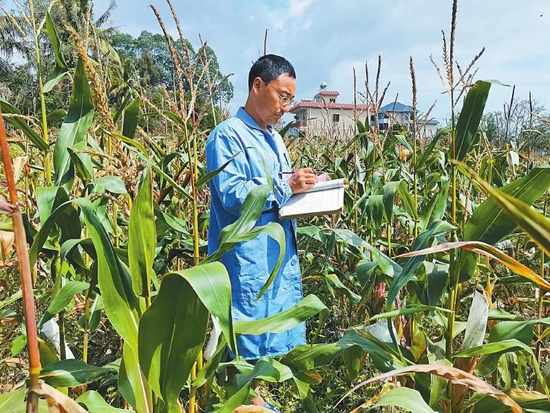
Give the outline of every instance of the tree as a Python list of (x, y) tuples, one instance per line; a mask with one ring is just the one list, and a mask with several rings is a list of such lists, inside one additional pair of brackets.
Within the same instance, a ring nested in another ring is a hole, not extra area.
[[(105, 36), (111, 29), (101, 29), (100, 26), (106, 23), (115, 6), (115, 1), (113, 0), (107, 10), (101, 14), (99, 18), (92, 22), (91, 17), (93, 13), (93, 2), (85, 0), (62, 0), (58, 2), (52, 2), (48, 0), (36, 0), (32, 2), (21, 2), (19, 9), (7, 12), (0, 16), (0, 53), (2, 66), (7, 67), (11, 66), (14, 79), (5, 83), (12, 86), (11, 92), (23, 106), (16, 106), (24, 113), (33, 113), (37, 108), (27, 99), (21, 99), (23, 94), (38, 95), (38, 76), (42, 77), (42, 83), (53, 72), (56, 64), (52, 46), (45, 27), (46, 12), (50, 14), (61, 43), (62, 52), (69, 67), (75, 67), (78, 53), (66, 27), (70, 27), (76, 31), (82, 39), (88, 39), (86, 45), (96, 61), (100, 61), (102, 57), (98, 51), (110, 49), (104, 43)], [(46, 99), (50, 102), (48, 110), (59, 108), (51, 106), (54, 102), (67, 102), (69, 89), (59, 88), (50, 92), (51, 95), (60, 94), (62, 96), (50, 96)], [(24, 79), (24, 88), (20, 82)], [(26, 70), (26, 74), (19, 73)]]
[(544, 105), (530, 99), (525, 99), (516, 101), (504, 106), (502, 111), (496, 111), (488, 113), (483, 116), (482, 127), (489, 141), (499, 148), (504, 148), (506, 144), (513, 141), (516, 142), (518, 149), (526, 151), (530, 154), (533, 153), (548, 153), (550, 146), (550, 132), (548, 123), (543, 120), (548, 117)]
[[(159, 85), (170, 91), (176, 90), (178, 78), (173, 60), (167, 41), (163, 35), (142, 31), (139, 37), (135, 38), (128, 34), (116, 33), (108, 36), (109, 41), (122, 59), (129, 59), (132, 63), (139, 78), (139, 83), (144, 87), (154, 88)], [(220, 70), (216, 55), (212, 48), (205, 44), (196, 52), (188, 40), (185, 46), (178, 40), (170, 39), (181, 59), (185, 61), (186, 52), (188, 51), (193, 62), (205, 63), (199, 65), (199, 69), (195, 76), (195, 80), (202, 76), (206, 76), (206, 82), (196, 82), (204, 87), (205, 84), (221, 82), (224, 77)], [(228, 102), (233, 96), (233, 85), (226, 79), (221, 84), (214, 97), (214, 101)], [(199, 92), (203, 99), (207, 99), (211, 91), (204, 89)], [(189, 90), (186, 79), (184, 79), (184, 89)]]

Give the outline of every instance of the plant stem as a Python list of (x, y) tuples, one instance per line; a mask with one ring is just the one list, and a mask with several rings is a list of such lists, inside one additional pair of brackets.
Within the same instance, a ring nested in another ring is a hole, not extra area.
[[(36, 321), (35, 306), (33, 292), (33, 285), (28, 253), (25, 230), (21, 213), (17, 207), (18, 201), (12, 164), (2, 114), (0, 110), (0, 146), (10, 198), (13, 227), (15, 238), (15, 247), (19, 265), (23, 303), (29, 358), (30, 390), (37, 389), (39, 386), (39, 377), (41, 369)], [(27, 412), (34, 412), (38, 410), (38, 396), (36, 392), (30, 391), (27, 403)]]
[[(538, 320), (542, 318), (544, 295), (540, 293), (540, 289), (538, 288), (536, 289), (537, 301), (537, 312)], [(541, 249), (540, 254), (540, 274), (541, 278), (545, 279), (545, 253)], [(540, 352), (541, 345), (541, 341), (537, 339), (536, 350), (536, 356), (539, 363), (541, 362), (541, 350)], [(548, 211), (548, 195), (545, 198), (543, 209), (543, 215), (546, 216)], [(541, 325), (537, 323), (536, 330), (537, 338), (540, 338), (541, 332)]]
[[(34, 13), (33, 1), (29, 0), (29, 4), (31, 16), (31, 21), (34, 39), (37, 70), (37, 74), (41, 107), (41, 111), (42, 129), (44, 142), (48, 145), (49, 143), (48, 127), (46, 110), (45, 99), (43, 88), (40, 53), (39, 42)], [(44, 153), (44, 175), (47, 186), (51, 185), (51, 172), (50, 159), (46, 150)]]
[[(459, 271), (456, 252), (454, 249), (450, 251), (450, 272), (449, 276), (451, 289), (449, 295), (449, 309), (447, 330), (446, 351), (446, 357), (450, 361), (453, 353), (453, 344), (455, 321), (455, 312), (457, 301), (459, 278)], [(451, 159), (456, 160), (456, 123), (455, 116), (454, 93), (452, 70), (453, 61), (452, 60), (453, 39), (451, 39), (451, 54), (449, 79), (450, 89), (451, 113)], [(451, 163), (451, 219), (451, 225), (456, 226), (457, 190), (457, 166)], [(452, 241), (456, 241), (458, 236), (455, 228), (451, 233)]]

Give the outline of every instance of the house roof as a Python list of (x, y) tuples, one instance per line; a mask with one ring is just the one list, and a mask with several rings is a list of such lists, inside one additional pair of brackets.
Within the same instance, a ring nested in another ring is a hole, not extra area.
[(341, 94), (337, 91), (323, 90), (318, 93), (319, 96), (337, 96)]
[(353, 105), (355, 104), (350, 104), (334, 102), (326, 102), (305, 101), (303, 100), (298, 103), (290, 108), (288, 111), (292, 113), (299, 109), (306, 108), (336, 109), (351, 110), (355, 109), (361, 111), (367, 111), (367, 105), (361, 104)]
[(413, 107), (408, 105), (403, 104), (399, 102), (393, 102), (384, 106), (379, 109), (379, 112), (383, 113), (384, 112), (413, 112)]

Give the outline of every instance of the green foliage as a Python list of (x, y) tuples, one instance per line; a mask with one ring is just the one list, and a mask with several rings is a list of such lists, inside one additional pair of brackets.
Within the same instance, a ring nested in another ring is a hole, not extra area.
[[(125, 33), (117, 33), (109, 36), (108, 38), (113, 47), (124, 61), (129, 61), (138, 74), (141, 86), (145, 88), (151, 88), (161, 85), (168, 90), (176, 90), (177, 76), (175, 66), (172, 61), (172, 57), (165, 38), (160, 34), (154, 34), (143, 30), (137, 38)], [(191, 43), (187, 40), (184, 46), (180, 40), (170, 39), (182, 59), (189, 52), (192, 60), (203, 59), (208, 62), (207, 70), (211, 79), (221, 79), (225, 76), (221, 74), (215, 53), (209, 46), (205, 45), (195, 52)], [(233, 87), (228, 80), (224, 80), (214, 96), (215, 101), (229, 102), (233, 95)], [(202, 82), (196, 82), (201, 89), (206, 85)], [(201, 90), (201, 95), (208, 94), (209, 90)], [(188, 79), (186, 81), (186, 91), (189, 91)], [(198, 72), (196, 80), (203, 75)]]
[[(393, 406), (417, 412), (495, 410), (518, 406), (528, 409), (548, 409), (547, 386), (539, 348), (547, 343), (549, 319), (542, 317), (546, 301), (536, 288), (548, 289), (547, 275), (550, 232), (548, 213), (549, 168), (524, 157), (515, 165), (509, 163), (510, 151), (493, 153), (487, 143), (497, 126), (481, 131), (483, 110), (492, 82), (479, 81), (468, 90), (456, 124), (443, 128), (428, 142), (401, 128), (381, 134), (358, 121), (358, 134), (345, 143), (319, 140), (315, 146), (296, 137), (289, 144), (299, 167), (314, 165), (334, 178), (348, 178), (343, 214), (302, 221), (297, 233), (303, 267), (305, 298), (293, 308), (264, 320), (233, 323), (231, 315), (231, 284), (220, 258), (235, 245), (265, 233), (279, 244), (279, 261), (261, 293), (272, 283), (284, 254), (284, 234), (279, 225), (255, 226), (272, 188), (260, 185), (248, 195), (238, 220), (222, 231), (219, 250), (207, 257), (205, 240), (209, 217), (207, 183), (218, 171), (206, 175), (202, 157), (206, 135), (221, 117), (217, 102), (231, 99), (233, 88), (220, 72), (214, 51), (204, 44), (196, 51), (188, 41), (172, 41), (181, 59), (174, 63), (164, 36), (144, 32), (137, 38), (121, 33), (110, 34), (78, 59), (64, 24), (87, 31), (98, 29), (85, 21), (82, 4), (63, 2), (63, 10), (53, 4), (49, 15), (39, 1), (47, 39), (40, 33), (39, 52), (48, 43), (53, 53), (40, 67), (47, 83), (40, 96), (46, 104), (45, 123), (37, 122), (38, 110), (29, 106), (30, 99), (0, 100), (9, 127), (31, 144), (28, 165), (17, 188), (25, 195), (27, 236), (31, 266), (36, 269), (35, 294), (40, 318), (39, 327), (55, 316), (60, 327), (60, 349), (42, 339), (43, 379), (58, 387), (90, 386), (77, 400), (91, 411), (119, 411), (116, 406), (131, 405), (137, 412), (192, 411), (196, 405), (207, 411), (228, 412), (250, 400), (254, 378), (271, 383), (272, 389), (294, 393), (277, 401), (283, 410), (318, 411)], [(311, 342), (277, 359), (266, 357), (252, 365), (239, 358), (227, 363), (223, 357), (229, 348), (236, 352), (235, 335), (283, 331), (307, 320)], [(2, 281), (0, 317), (8, 351), (19, 352), (28, 341), (20, 326), (24, 315), (18, 283)], [(36, 69), (4, 65), (0, 69), (9, 75), (8, 88), (37, 91)], [(24, 402), (24, 387), (0, 396), (1, 410), (18, 409)], [(392, 389), (373, 384), (378, 373), (399, 377)], [(514, 257), (492, 245), (504, 239), (513, 242)], [(204, 364), (201, 353), (210, 332), (213, 350)], [(531, 149), (536, 146), (524, 130), (516, 137)], [(76, 360), (63, 360), (65, 343), (76, 353)], [(528, 302), (518, 312), (506, 298)], [(14, 373), (3, 366), (0, 372), (11, 384)], [(367, 389), (352, 388), (356, 378), (369, 383)], [(225, 380), (228, 367), (239, 370), (233, 380)], [(44, 138), (49, 129), (56, 138), (54, 147)], [(181, 86), (175, 81), (177, 68), (185, 75)], [(410, 159), (400, 155), (399, 147), (414, 153)], [(196, 101), (196, 107), (181, 107), (181, 101)], [(163, 95), (154, 89), (159, 84), (171, 93)], [(38, 166), (53, 160), (53, 171)], [(212, 332), (219, 323), (220, 339)]]

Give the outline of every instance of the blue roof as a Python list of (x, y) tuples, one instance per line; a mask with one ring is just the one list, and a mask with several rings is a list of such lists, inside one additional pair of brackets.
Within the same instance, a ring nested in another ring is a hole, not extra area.
[(403, 104), (399, 102), (393, 102), (384, 106), (379, 109), (379, 112), (413, 112), (413, 107), (408, 105)]

